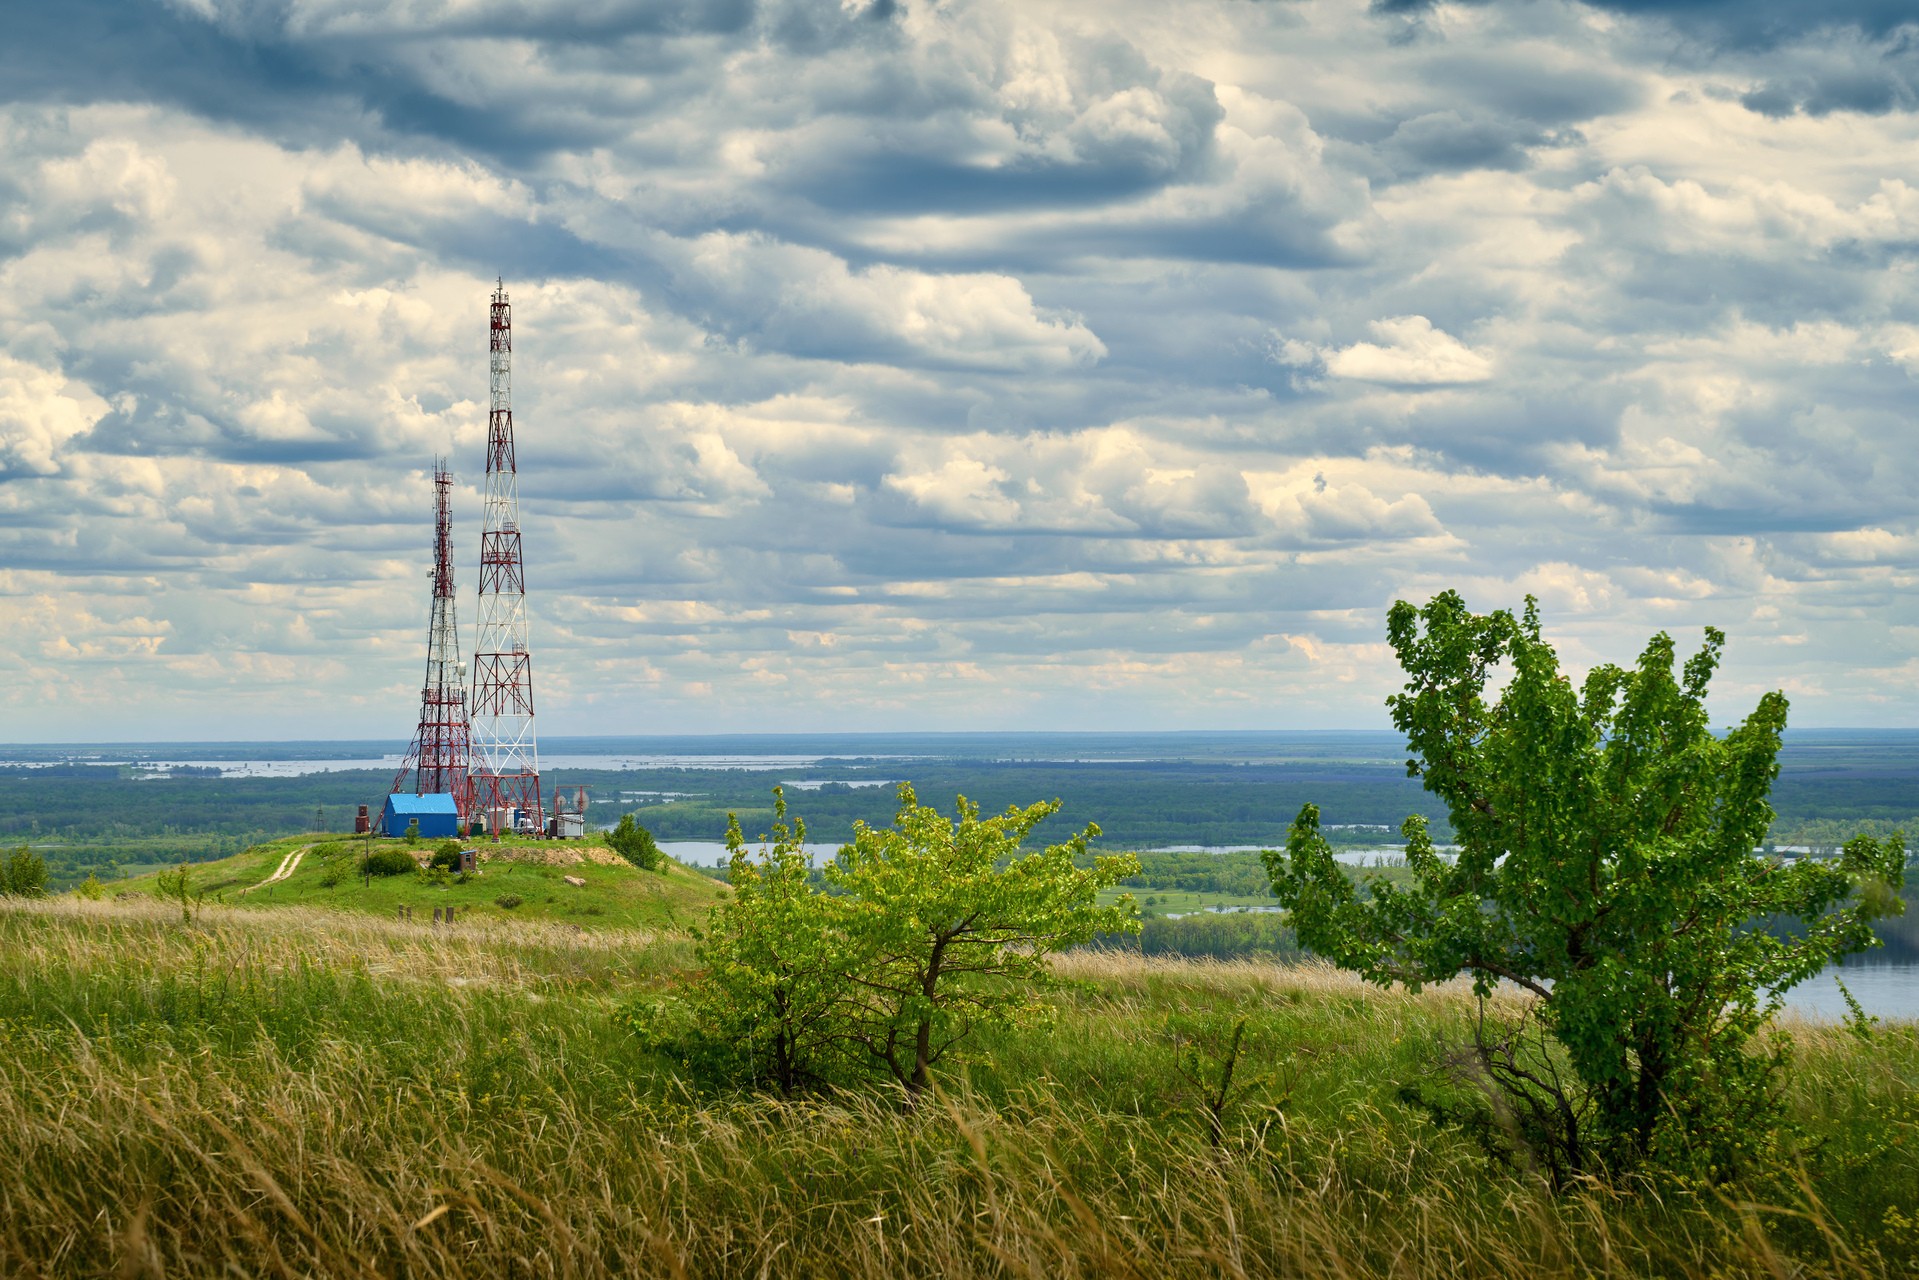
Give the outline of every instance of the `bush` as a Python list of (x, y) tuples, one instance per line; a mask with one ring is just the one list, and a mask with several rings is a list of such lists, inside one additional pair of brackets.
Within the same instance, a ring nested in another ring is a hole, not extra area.
[(1256, 956), (1296, 957), (1302, 954), (1290, 926), (1276, 913), (1235, 912), (1231, 913), (1195, 913), (1172, 918), (1151, 918), (1144, 922), (1138, 945), (1143, 954), (1222, 959)]
[(1060, 807), (1056, 800), (982, 819), (978, 807), (960, 797), (956, 819), (919, 804), (911, 785), (901, 783), (895, 826), (881, 831), (856, 822), (854, 840), (824, 872), (825, 887), (814, 887), (802, 823), (786, 824), (783, 790), (776, 787), (774, 837), (756, 858), (749, 852), (736, 817), (729, 815), (731, 897), (714, 908), (698, 954), (708, 967), (693, 1000), (703, 1034), (727, 1047), (710, 1055), (786, 1092), (841, 1076), (874, 1076), (899, 1086), (909, 1110), (931, 1082), (931, 1070), (982, 1026), (1020, 1027), (1044, 1016), (1032, 993), (1054, 980), (1045, 957), (1104, 933), (1129, 932), (1138, 926), (1131, 897), (1101, 908), (1097, 894), (1139, 867), (1131, 856), (1101, 857), (1077, 867), (1097, 826), (1037, 853), (1020, 853), (1026, 834)]
[(427, 864), (429, 869), (442, 869), (452, 872), (459, 870), (462, 846), (456, 841), (444, 841), (434, 850)]
[(623, 815), (617, 827), (606, 835), (606, 844), (629, 862), (643, 870), (660, 871), (664, 867), (665, 857), (649, 831), (635, 822), (631, 814)]
[(499, 895), (494, 901), (496, 906), (506, 910), (512, 910), (522, 905), (524, 900), (519, 896), (511, 893)]
[(87, 900), (98, 901), (104, 897), (104, 886), (93, 873), (89, 872), (87, 879), (75, 888), (74, 892), (77, 896)]
[(45, 896), (46, 866), (44, 859), (23, 844), (0, 862), (0, 896), (36, 897)]
[(412, 873), (418, 869), (413, 857), (401, 850), (387, 849), (369, 854), (360, 865), (361, 872), (367, 875), (384, 877)]

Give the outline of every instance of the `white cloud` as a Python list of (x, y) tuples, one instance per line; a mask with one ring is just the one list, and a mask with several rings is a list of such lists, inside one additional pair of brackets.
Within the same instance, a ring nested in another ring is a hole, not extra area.
[(1002, 487), (1011, 478), (1005, 471), (964, 455), (949, 458), (936, 469), (887, 476), (884, 484), (911, 497), (921, 507), (933, 515), (963, 527), (1010, 524), (1018, 518), (1020, 505)]
[(63, 472), (65, 446), (76, 436), (87, 430), (106, 412), (106, 404), (84, 388), (71, 383), (65, 376), (0, 355), (0, 480), (29, 476), (54, 476)]
[[(1413, 315), (1373, 321), (1368, 327), (1382, 343), (1359, 342), (1346, 347), (1322, 350), (1317, 353), (1328, 373), (1335, 377), (1368, 382), (1410, 385), (1451, 385), (1489, 381), (1494, 375), (1490, 359), (1434, 327), (1425, 316)], [(1295, 344), (1285, 349), (1296, 364), (1303, 349)]]
[(702, 237), (683, 252), (679, 277), (683, 288), (706, 299), (709, 313), (730, 315), (743, 334), (774, 349), (806, 355), (905, 357), (978, 368), (1014, 370), (1070, 368), (1094, 363), (1107, 353), (1104, 346), (1079, 318), (1040, 310), (1017, 278), (991, 273), (938, 274), (881, 264), (855, 270), (833, 254), (753, 236), (713, 233)]

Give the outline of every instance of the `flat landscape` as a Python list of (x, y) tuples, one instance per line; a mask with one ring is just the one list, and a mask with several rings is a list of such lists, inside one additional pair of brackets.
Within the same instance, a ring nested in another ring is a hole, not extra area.
[[(779, 735), (554, 739), (551, 782), (588, 787), (591, 823), (608, 827), (630, 811), (661, 840), (721, 841), (731, 812), (750, 837), (766, 830), (772, 818), (772, 787), (783, 782), (813, 841), (834, 846), (850, 837), (856, 819), (883, 826), (895, 811), (893, 784), (906, 779), (944, 805), (962, 793), (991, 811), (1040, 798), (1061, 798), (1063, 811), (1042, 834), (1064, 839), (1065, 828), (1097, 822), (1103, 850), (1280, 845), (1301, 804), (1319, 804), (1331, 840), (1352, 848), (1396, 845), (1406, 815), (1423, 814), (1445, 835), (1445, 810), (1406, 773), (1403, 742), (1392, 732), (1331, 733)], [(29, 842), (47, 859), (54, 886), (227, 857), (288, 832), (349, 829), (355, 805), (380, 808), (393, 768), (343, 767), (398, 746), (379, 742), (10, 746), (0, 762), (0, 847)], [(1789, 731), (1774, 792), (1776, 845), (1834, 847), (1853, 834), (1919, 830), (1919, 731)]]

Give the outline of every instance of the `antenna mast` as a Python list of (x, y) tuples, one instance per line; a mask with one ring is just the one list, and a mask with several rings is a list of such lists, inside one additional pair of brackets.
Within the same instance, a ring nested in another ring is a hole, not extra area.
[(472, 724), (474, 804), (486, 818), (488, 830), (544, 831), (534, 720), (532, 676), (517, 495), (517, 470), (511, 404), (511, 325), (509, 300), (501, 281), (492, 297), (490, 317), (490, 412), (478, 601), (479, 615), (473, 666)]
[(465, 662), (460, 658), (450, 519), (450, 495), (453, 479), (445, 458), (437, 458), (433, 475), (436, 511), (431, 613), (427, 666), (418, 728), (390, 791), (405, 792), (409, 773), (414, 775), (413, 794), (452, 794), (462, 826), (470, 815), (469, 744)]

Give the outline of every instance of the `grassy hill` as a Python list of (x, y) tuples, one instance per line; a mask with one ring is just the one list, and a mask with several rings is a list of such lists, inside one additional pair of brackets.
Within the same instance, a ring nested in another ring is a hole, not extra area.
[[(1475, 1013), (1471, 994), (1456, 984), (1415, 995), (1379, 991), (1318, 964), (1197, 963), (1083, 952), (1058, 961), (1070, 984), (1045, 996), (1048, 1018), (1026, 1029), (984, 1031), (916, 1115), (877, 1089), (793, 1100), (703, 1087), (633, 1034), (630, 1010), (680, 989), (696, 961), (687, 940), (637, 929), (555, 927), (559, 914), (499, 913), (450, 930), (292, 901), (351, 902), (349, 884), (309, 891), (296, 875), (275, 906), (205, 906), (190, 921), (155, 899), (0, 901), (0, 1245), (0, 1273), (30, 1275), (1120, 1277), (1886, 1276), (1908, 1274), (1919, 1249), (1919, 1036), (1889, 1025), (1867, 1041), (1837, 1026), (1796, 1023), (1786, 1098), (1800, 1135), (1774, 1172), (1752, 1186), (1595, 1187), (1558, 1199), (1402, 1100), (1401, 1082), (1422, 1079)], [(1225, 1032), (1243, 1019), (1245, 1039), (1217, 1144), (1205, 1119)], [(236, 886), (275, 870), (286, 841), (231, 866)], [(500, 878), (547, 883), (522, 863)]]
[[(668, 859), (662, 872), (644, 872), (620, 859), (598, 836), (582, 841), (485, 840), (467, 845), (481, 853), (478, 874), (466, 877), (435, 873), (364, 877), (358, 871), (365, 850), (401, 849), (424, 859), (436, 844), (426, 840), (411, 848), (398, 840), (310, 834), (267, 841), (230, 857), (189, 866), (189, 892), (201, 903), (270, 907), (303, 906), (372, 914), (395, 919), (408, 907), (415, 922), (431, 922), (436, 908), (453, 908), (456, 925), (495, 923), (513, 919), (565, 923), (593, 929), (614, 928), (683, 931), (701, 921), (712, 904), (728, 891), (724, 885)], [(110, 892), (132, 898), (157, 897), (164, 871), (110, 883)], [(271, 880), (293, 854), (299, 856), (284, 879)]]

